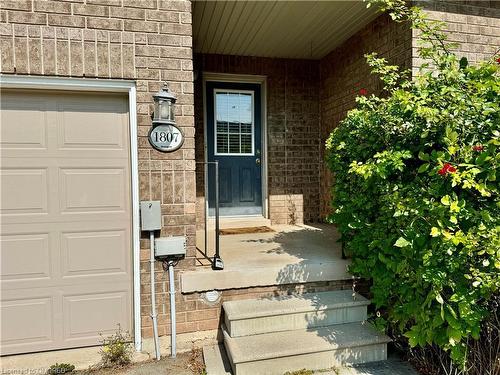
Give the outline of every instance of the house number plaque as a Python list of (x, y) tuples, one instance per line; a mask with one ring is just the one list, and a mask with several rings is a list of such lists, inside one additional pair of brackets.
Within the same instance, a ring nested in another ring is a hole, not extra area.
[(182, 131), (174, 125), (170, 124), (160, 124), (158, 125), (154, 125), (150, 130), (148, 135), (149, 143), (156, 149), (163, 152), (171, 152), (175, 151), (181, 147), (183, 143), (184, 138)]

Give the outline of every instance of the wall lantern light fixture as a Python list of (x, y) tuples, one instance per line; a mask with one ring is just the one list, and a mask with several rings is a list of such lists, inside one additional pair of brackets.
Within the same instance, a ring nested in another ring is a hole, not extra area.
[(160, 123), (164, 123), (175, 124), (175, 103), (177, 99), (175, 95), (170, 90), (166, 82), (163, 87), (155, 94), (153, 95), (154, 105), (153, 122)]
[(174, 93), (171, 92), (166, 82), (164, 85), (157, 93), (153, 95), (154, 105), (154, 109), (152, 121), (152, 127), (148, 135), (150, 144), (156, 149), (163, 152), (171, 152), (175, 151), (181, 147), (184, 140), (184, 136), (181, 130), (177, 127), (175, 119), (175, 104), (177, 99)]

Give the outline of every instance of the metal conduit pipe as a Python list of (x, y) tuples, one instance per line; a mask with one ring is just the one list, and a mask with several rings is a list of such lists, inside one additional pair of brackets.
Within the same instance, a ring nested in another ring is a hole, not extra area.
[(154, 248), (155, 244), (154, 231), (150, 231), (150, 265), (151, 287), (151, 316), (153, 323), (153, 329), (155, 348), (155, 356), (156, 360), (160, 361), (160, 354), (159, 341), (157, 321), (156, 307), (155, 290), (155, 259)]
[(175, 264), (174, 261), (170, 261), (166, 262), (163, 262), (163, 267), (167, 266), (169, 277), (169, 283), (170, 305), (170, 309), (171, 331), (171, 357), (174, 358), (176, 357), (176, 314), (175, 295), (174, 272), (174, 268)]

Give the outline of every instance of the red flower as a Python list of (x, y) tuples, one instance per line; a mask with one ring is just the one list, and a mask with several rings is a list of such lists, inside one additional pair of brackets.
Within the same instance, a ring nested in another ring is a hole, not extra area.
[(455, 167), (451, 166), (448, 168), (448, 171), (449, 173), (453, 173), (457, 171), (457, 169)]
[(480, 152), (484, 150), (484, 146), (482, 145), (476, 145), (472, 147), (473, 151), (477, 151)]
[(458, 170), (449, 163), (445, 163), (441, 169), (438, 172), (439, 175), (445, 175), (448, 173), (453, 173), (457, 171)]
[(368, 90), (366, 88), (362, 88), (359, 90), (359, 94), (365, 96), (368, 94)]
[(499, 65), (500, 64), (500, 57), (496, 59), (496, 61)]

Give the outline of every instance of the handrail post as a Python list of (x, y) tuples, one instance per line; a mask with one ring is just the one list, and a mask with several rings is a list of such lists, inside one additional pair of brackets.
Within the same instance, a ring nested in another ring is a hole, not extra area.
[(219, 229), (220, 231), (219, 222), (219, 169), (218, 162), (216, 159), (215, 164), (215, 236), (216, 256), (218, 259), (220, 255), (219, 252)]
[(205, 257), (208, 257), (207, 253), (208, 251), (208, 217), (209, 203), (209, 199), (208, 195), (209, 193), (208, 186), (209, 168), (209, 164), (207, 163), (203, 163), (204, 171), (204, 200), (205, 198), (204, 207), (204, 251)]
[(219, 164), (217, 159), (214, 163), (215, 167), (215, 253), (214, 260), (212, 265), (213, 269), (220, 270), (224, 268), (223, 262), (220, 256), (220, 250), (219, 245), (220, 247), (219, 235), (220, 231), (219, 222)]

